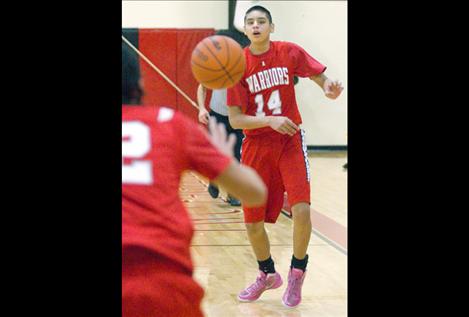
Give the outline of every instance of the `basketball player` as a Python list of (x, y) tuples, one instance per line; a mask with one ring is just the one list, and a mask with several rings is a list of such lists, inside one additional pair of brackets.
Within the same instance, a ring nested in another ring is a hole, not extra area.
[[(251, 168), (241, 165), (233, 156), (234, 136), (227, 137), (224, 127), (211, 118), (209, 123), (210, 137), (202, 128), (179, 113), (167, 108), (123, 105), (122, 110), (122, 283), (122, 311), (124, 317), (177, 316), (203, 316), (200, 306), (204, 291), (193, 278), (193, 265), (190, 254), (190, 245), (193, 233), (193, 226), (189, 215), (179, 197), (179, 190), (181, 175), (185, 170), (195, 170), (242, 200), (243, 204), (253, 207), (264, 204), (266, 200), (266, 188), (261, 179)], [(129, 89), (123, 89), (123, 100), (129, 97), (124, 94)], [(130, 88), (136, 84), (126, 81)], [(139, 67), (134, 62), (132, 67)]]
[(251, 43), (245, 50), (246, 71), (239, 83), (227, 91), (227, 104), (229, 108), (229, 119), (233, 128), (244, 130), (245, 137), (242, 147), (242, 162), (256, 170), (268, 186), (268, 200), (266, 206), (254, 208), (243, 206), (248, 236), (258, 262), (260, 272), (257, 281), (238, 294), (239, 301), (252, 301), (258, 299), (265, 290), (280, 287), (283, 282), (281, 276), (276, 272), (270, 251), (270, 246), (264, 223), (275, 223), (283, 206), (284, 190), (288, 195), (288, 200), (293, 214), (293, 253), (288, 278), (288, 285), (282, 298), (284, 305), (292, 308), (301, 302), (301, 290), (305, 275), (308, 261), (307, 248), (311, 233), (310, 204), (310, 175), (303, 130), (299, 127), (302, 121), (296, 102), (293, 79), (294, 75), (309, 78), (322, 88), (329, 99), (336, 99), (343, 90), (341, 83), (329, 79), (324, 73), (326, 67), (312, 57), (298, 45), (288, 42), (270, 41), (270, 34), (275, 30), (270, 12), (262, 6), (253, 6), (245, 13), (244, 30)]

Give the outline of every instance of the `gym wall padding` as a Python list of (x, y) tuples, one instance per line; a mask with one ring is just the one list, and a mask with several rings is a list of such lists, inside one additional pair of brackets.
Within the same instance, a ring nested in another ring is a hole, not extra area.
[[(198, 83), (193, 76), (191, 69), (191, 58), (192, 52), (196, 45), (204, 38), (214, 34), (216, 30), (197, 30), (187, 29), (183, 30), (179, 29), (177, 35), (177, 73), (178, 86), (189, 95), (189, 97), (197, 103), (197, 91)], [(198, 110), (193, 107), (179, 92), (177, 95), (177, 102), (180, 111), (191, 117), (197, 118)], [(209, 99), (210, 94), (208, 94), (206, 98), (206, 105)]]
[[(197, 90), (198, 84), (191, 72), (190, 60), (193, 50), (200, 40), (215, 33), (215, 29), (149, 29), (142, 28), (138, 29), (123, 29), (123, 34), (129, 34), (130, 30), (139, 34), (133, 38), (138, 38), (138, 49), (143, 54), (158, 68), (195, 102), (197, 103)], [(196, 120), (198, 111), (180, 93), (149, 65), (144, 60), (139, 57), (141, 73), (145, 94), (142, 101), (143, 106), (163, 106), (170, 107), (179, 111)]]
[[(176, 50), (177, 38), (175, 30), (143, 29), (139, 29), (139, 51), (143, 54), (159, 69), (177, 85), (176, 76)], [(176, 90), (146, 62), (140, 58), (140, 65), (144, 88), (144, 92), (143, 105), (160, 106), (165, 106), (177, 109)]]

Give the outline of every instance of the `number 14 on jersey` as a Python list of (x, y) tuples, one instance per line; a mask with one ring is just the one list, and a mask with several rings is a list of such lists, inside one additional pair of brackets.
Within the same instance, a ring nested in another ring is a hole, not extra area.
[[(268, 109), (271, 110), (274, 115), (282, 113), (281, 104), (280, 94), (278, 90), (274, 90), (271, 94), (267, 103)], [(256, 116), (265, 116), (264, 107), (264, 102), (263, 95), (258, 93), (255, 97), (255, 102), (257, 106)]]

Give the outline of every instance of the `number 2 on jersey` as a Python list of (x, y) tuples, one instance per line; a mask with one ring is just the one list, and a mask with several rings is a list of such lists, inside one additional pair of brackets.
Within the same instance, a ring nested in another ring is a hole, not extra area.
[[(276, 114), (280, 114), (282, 113), (281, 106), (281, 102), (280, 95), (278, 90), (274, 90), (271, 94), (267, 103), (268, 109), (270, 109), (274, 115)], [(263, 95), (258, 93), (255, 97), (255, 102), (257, 106), (256, 116), (265, 116), (265, 112), (263, 111), (264, 105)]]
[[(132, 121), (128, 122), (122, 122), (122, 183), (141, 185), (149, 185), (153, 183), (152, 163), (151, 160), (143, 160), (142, 158), (150, 152), (151, 148), (151, 143), (150, 128), (142, 122), (136, 121)], [(124, 158), (132, 161), (127, 164), (124, 163)]]

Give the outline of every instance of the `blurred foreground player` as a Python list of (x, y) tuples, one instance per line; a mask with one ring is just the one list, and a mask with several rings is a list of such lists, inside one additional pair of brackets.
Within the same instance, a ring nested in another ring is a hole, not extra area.
[[(242, 165), (233, 157), (234, 135), (227, 138), (226, 130), (213, 119), (209, 121), (210, 136), (198, 125), (172, 109), (166, 108), (122, 105), (122, 312), (124, 317), (175, 316), (203, 316), (200, 306), (204, 291), (193, 278), (193, 266), (190, 253), (190, 245), (193, 234), (193, 226), (189, 215), (179, 197), (179, 190), (181, 175), (185, 170), (195, 170), (240, 199), (247, 206), (258, 206), (265, 203), (267, 194), (265, 186), (261, 179), (251, 168)], [(123, 66), (129, 68), (129, 60), (123, 59)], [(123, 89), (123, 100), (129, 99), (124, 94), (129, 89)], [(132, 67), (139, 67), (136, 63), (130, 63)], [(123, 79), (132, 86), (136, 84)]]

